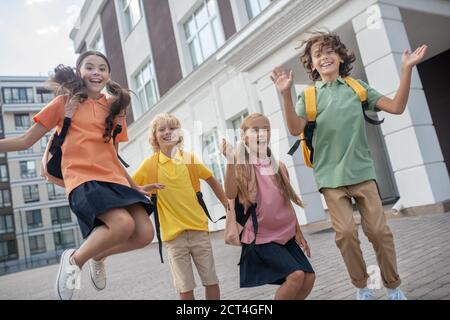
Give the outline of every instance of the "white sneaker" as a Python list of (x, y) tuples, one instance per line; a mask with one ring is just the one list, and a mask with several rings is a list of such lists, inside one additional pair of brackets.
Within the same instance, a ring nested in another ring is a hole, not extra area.
[(375, 293), (373, 289), (365, 288), (359, 289), (361, 288), (359, 288), (357, 289), (356, 298), (358, 300), (373, 300), (374, 298), (374, 293)]
[(94, 288), (99, 291), (104, 289), (106, 286), (106, 277), (105, 264), (104, 262), (105, 258), (96, 262), (93, 258), (89, 260), (89, 267), (91, 282)]
[(80, 275), (81, 271), (79, 267), (75, 264), (71, 264), (70, 259), (72, 255), (75, 251), (75, 249), (68, 249), (63, 252), (61, 256), (59, 269), (55, 285), (55, 292), (57, 299), (62, 300), (71, 300), (75, 289), (80, 289)]
[(398, 288), (393, 289), (389, 289), (388, 287), (387, 292), (387, 300), (408, 300), (404, 293)]

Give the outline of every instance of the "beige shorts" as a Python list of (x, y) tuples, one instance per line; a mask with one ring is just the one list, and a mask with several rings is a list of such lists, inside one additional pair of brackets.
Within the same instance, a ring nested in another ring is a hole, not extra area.
[(178, 293), (184, 293), (194, 290), (196, 286), (194, 277), (191, 256), (202, 282), (203, 286), (208, 286), (218, 284), (218, 278), (216, 274), (213, 254), (210, 240), (209, 233), (205, 231), (196, 231), (188, 230), (183, 232), (174, 239), (170, 241), (165, 242), (168, 254), (168, 258), (175, 287)]

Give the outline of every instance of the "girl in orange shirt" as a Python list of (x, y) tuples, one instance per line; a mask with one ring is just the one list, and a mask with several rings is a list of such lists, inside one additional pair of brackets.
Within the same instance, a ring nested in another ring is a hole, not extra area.
[[(84, 53), (78, 57), (75, 75), (72, 69), (57, 67), (50, 83), (58, 87), (56, 91), (57, 97), (39, 112), (34, 118), (35, 124), (21, 136), (0, 140), (0, 152), (24, 150), (33, 145), (55, 126), (59, 133), (66, 118), (70, 118), (70, 126), (62, 147), (61, 169), (71, 209), (77, 217), (82, 234), (86, 240), (79, 249), (68, 249), (62, 253), (55, 289), (57, 298), (63, 300), (71, 299), (75, 289), (80, 287), (80, 274), (82, 266), (89, 260), (91, 279), (96, 290), (103, 290), (106, 285), (104, 259), (111, 255), (144, 247), (152, 241), (154, 232), (149, 216), (153, 210), (152, 204), (145, 195), (145, 191), (135, 184), (120, 163), (117, 154), (117, 143), (128, 140), (124, 114), (130, 103), (129, 92), (110, 80), (111, 67), (106, 57), (101, 52), (91, 51)], [(123, 131), (112, 140), (114, 129), (120, 120)], [(106, 86), (109, 96), (104, 95), (102, 91)], [(151, 188), (162, 188), (159, 184)]]

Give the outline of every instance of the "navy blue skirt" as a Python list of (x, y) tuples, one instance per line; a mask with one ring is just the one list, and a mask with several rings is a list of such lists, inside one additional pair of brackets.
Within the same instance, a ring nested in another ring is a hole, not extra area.
[(283, 245), (272, 242), (265, 244), (253, 245), (243, 244), (242, 249), (240, 265), (240, 287), (252, 287), (270, 284), (280, 285), (284, 283), (288, 275), (296, 271), (300, 270), (306, 273), (314, 273), (312, 266), (294, 238)]
[(83, 238), (87, 238), (95, 227), (105, 224), (101, 220), (96, 217), (114, 208), (124, 208), (137, 203), (142, 205), (149, 215), (153, 212), (154, 207), (151, 201), (141, 193), (129, 187), (115, 183), (96, 181), (90, 181), (82, 184), (69, 193), (69, 204), (71, 209), (77, 217)]

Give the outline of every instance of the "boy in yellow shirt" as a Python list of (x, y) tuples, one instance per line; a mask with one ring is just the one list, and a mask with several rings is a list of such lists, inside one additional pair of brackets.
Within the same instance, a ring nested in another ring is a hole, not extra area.
[(179, 120), (170, 114), (160, 114), (153, 119), (150, 125), (150, 142), (155, 154), (143, 161), (133, 178), (137, 184), (143, 186), (157, 182), (162, 188), (157, 191), (157, 208), (162, 240), (166, 247), (175, 287), (180, 296), (180, 300), (191, 300), (195, 299), (193, 291), (195, 287), (195, 283), (191, 258), (192, 257), (205, 289), (205, 296), (207, 300), (215, 300), (220, 299), (220, 293), (208, 228), (208, 218), (198, 200), (192, 183), (188, 166), (192, 162), (199, 178), (207, 182), (226, 209), (228, 205), (227, 199), (222, 187), (213, 176), (211, 171), (192, 154), (182, 150), (183, 137), (179, 134), (181, 127)]

